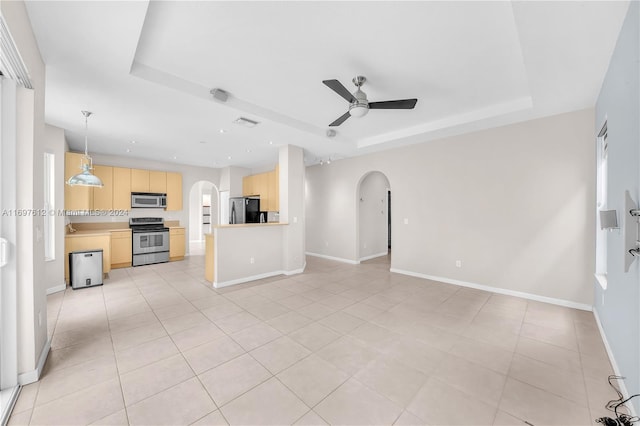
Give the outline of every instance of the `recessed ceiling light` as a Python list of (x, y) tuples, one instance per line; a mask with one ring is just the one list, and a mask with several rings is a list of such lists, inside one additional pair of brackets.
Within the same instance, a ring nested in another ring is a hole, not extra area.
[(138, 143), (134, 140), (131, 140), (130, 142), (131, 144), (135, 144)]
[(258, 122), (247, 118), (241, 117), (240, 117), (235, 120), (234, 119), (234, 123), (240, 125), (244, 127), (250, 128), (254, 127), (258, 124), (260, 124)]
[(222, 133), (227, 133), (227, 130), (225, 129), (219, 129), (219, 133), (224, 134)]
[(230, 160), (232, 159), (232, 156), (229, 156), (227, 157), (229, 161)]
[(251, 149), (247, 148), (246, 151), (247, 153), (251, 153), (253, 151)]
[(269, 144), (272, 145), (273, 145), (273, 141), (269, 141)]
[(127, 154), (128, 153), (131, 152), (131, 149), (126, 149)]
[(175, 159), (173, 160), (177, 159), (177, 156), (173, 156), (172, 159)]

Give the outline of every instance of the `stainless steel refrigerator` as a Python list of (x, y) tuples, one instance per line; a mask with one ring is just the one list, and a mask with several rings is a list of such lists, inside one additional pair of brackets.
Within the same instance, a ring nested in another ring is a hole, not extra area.
[(260, 197), (229, 197), (229, 224), (255, 223), (259, 223), (260, 205)]

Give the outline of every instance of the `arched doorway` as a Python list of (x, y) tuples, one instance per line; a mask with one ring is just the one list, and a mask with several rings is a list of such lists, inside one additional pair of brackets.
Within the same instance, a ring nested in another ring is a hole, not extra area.
[(193, 184), (190, 190), (189, 197), (189, 233), (188, 238), (190, 255), (204, 255), (204, 235), (211, 232), (212, 226), (219, 223), (218, 214), (219, 210), (218, 206), (219, 200), (218, 188), (211, 182), (207, 181), (198, 181)]
[(388, 177), (379, 171), (373, 171), (365, 174), (360, 180), (357, 186), (357, 260), (361, 261), (390, 256), (391, 242), (391, 189)]

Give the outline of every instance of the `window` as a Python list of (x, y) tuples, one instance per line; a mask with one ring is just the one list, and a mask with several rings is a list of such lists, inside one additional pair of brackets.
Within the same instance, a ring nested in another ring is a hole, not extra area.
[(44, 152), (44, 209), (45, 213), (44, 220), (44, 230), (45, 260), (55, 260), (55, 221), (56, 217), (55, 212), (55, 158), (54, 154)]

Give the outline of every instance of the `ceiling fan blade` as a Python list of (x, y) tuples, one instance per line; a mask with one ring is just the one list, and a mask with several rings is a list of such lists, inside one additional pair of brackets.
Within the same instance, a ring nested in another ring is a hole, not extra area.
[(329, 125), (330, 127), (339, 126), (351, 116), (349, 111), (347, 111), (347, 112), (330, 124)]
[(334, 80), (324, 80), (323, 83), (330, 88), (335, 92), (346, 100), (351, 103), (357, 101), (350, 92), (337, 80), (333, 79)]
[(399, 100), (376, 102), (369, 102), (369, 109), (413, 109), (417, 103), (417, 99), (405, 99), (403, 100)]

